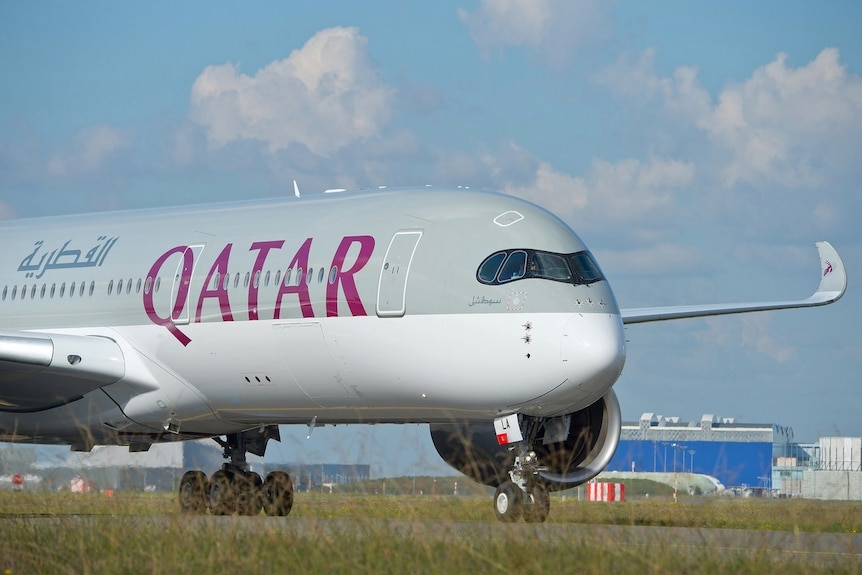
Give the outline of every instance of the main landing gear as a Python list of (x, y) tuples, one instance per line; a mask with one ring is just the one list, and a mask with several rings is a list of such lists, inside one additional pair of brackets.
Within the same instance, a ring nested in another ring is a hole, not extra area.
[(278, 438), (277, 427), (271, 426), (261, 431), (247, 432), (226, 435), (227, 439), (214, 438), (224, 449), (224, 457), (229, 460), (209, 478), (201, 471), (189, 471), (183, 475), (179, 488), (179, 500), (181, 511), (185, 514), (201, 514), (207, 511), (214, 515), (234, 515), (257, 516), (262, 510), (271, 516), (287, 516), (293, 507), (294, 490), (290, 476), (282, 471), (269, 472), (263, 480), (258, 473), (249, 470), (245, 452), (250, 451), (257, 455), (263, 455), (266, 443), (270, 438)]
[(498, 519), (503, 522), (515, 522), (522, 518), (529, 523), (542, 523), (547, 519), (550, 509), (550, 500), (547, 490), (541, 480), (539, 473), (547, 469), (540, 465), (532, 446), (538, 431), (538, 420), (526, 420), (522, 422), (523, 429), (523, 439), (512, 446), (517, 452), (512, 470), (508, 472), (510, 479), (503, 482), (497, 487), (494, 497), (494, 510)]

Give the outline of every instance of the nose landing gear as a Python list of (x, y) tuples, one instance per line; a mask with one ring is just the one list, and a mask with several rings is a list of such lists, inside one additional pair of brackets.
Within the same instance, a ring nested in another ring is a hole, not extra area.
[(510, 480), (502, 482), (497, 488), (494, 497), (494, 508), (496, 517), (503, 522), (516, 522), (521, 518), (530, 523), (541, 523), (547, 519), (550, 508), (550, 499), (546, 489), (539, 479), (539, 472), (546, 469), (538, 464), (535, 452), (527, 451), (522, 455), (516, 456), (513, 469), (509, 472)]
[(516, 522), (521, 518), (530, 523), (541, 523), (547, 519), (550, 508), (550, 499), (547, 491), (542, 482), (539, 473), (548, 469), (539, 464), (537, 456), (532, 447), (536, 439), (541, 422), (533, 418), (523, 418), (519, 422), (521, 440), (512, 443), (512, 449), (517, 449), (518, 454), (514, 460), (513, 468), (509, 472), (510, 479), (500, 484), (495, 491), (494, 500), (494, 511), (498, 519), (503, 522)]

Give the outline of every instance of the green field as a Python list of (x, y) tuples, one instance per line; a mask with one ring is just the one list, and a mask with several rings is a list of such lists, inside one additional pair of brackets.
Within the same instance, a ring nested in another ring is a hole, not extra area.
[[(381, 494), (382, 484), (375, 494), (301, 493), (289, 518), (186, 517), (178, 514), (173, 495), (128, 493), (104, 494), (36, 493), (0, 493), (0, 573), (604, 573), (856, 573), (862, 571), (862, 549), (848, 549), (836, 555), (785, 553), (723, 545), (680, 545), (668, 527), (751, 530), (751, 537), (784, 533), (795, 540), (807, 533), (862, 533), (862, 505), (854, 503), (756, 499), (712, 498), (683, 499), (677, 504), (662, 496), (614, 504), (590, 503), (555, 495), (547, 524), (495, 524), (490, 496), (414, 495)], [(641, 539), (635, 541), (614, 526), (638, 526)]]

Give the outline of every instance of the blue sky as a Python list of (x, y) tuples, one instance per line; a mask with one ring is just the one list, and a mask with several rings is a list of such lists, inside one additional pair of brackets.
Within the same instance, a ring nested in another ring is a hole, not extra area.
[[(629, 362), (617, 387), (626, 420), (647, 411), (699, 420), (703, 413), (792, 426), (798, 439), (813, 441), (822, 435), (862, 435), (862, 339), (858, 325), (862, 300), (853, 281), (862, 267), (862, 239), (856, 219), (862, 212), (862, 44), (858, 32), (862, 6), (855, 2), (666, 2), (533, 0), (356, 3), (335, 0), (310, 3), (257, 2), (243, 5), (219, 2), (64, 2), (0, 3), (0, 217), (6, 218), (289, 195), (295, 178), (306, 195), (328, 188), (431, 183), (490, 188), (525, 197), (556, 212), (578, 232), (598, 257), (623, 307), (806, 297), (817, 286), (818, 262), (813, 241), (826, 238), (841, 252), (850, 276), (851, 290), (839, 304), (827, 308), (629, 327)], [(322, 429), (278, 456), (309, 450), (373, 451), (390, 431), (345, 432)]]

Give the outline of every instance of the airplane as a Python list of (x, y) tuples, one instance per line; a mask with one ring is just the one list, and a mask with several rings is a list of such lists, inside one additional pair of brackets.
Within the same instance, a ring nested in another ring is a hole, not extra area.
[(0, 230), (0, 442), (65, 444), (84, 452), (102, 444), (126, 445), (134, 453), (160, 442), (213, 438), (222, 448), (226, 463), (209, 477), (200, 470), (186, 472), (177, 491), (183, 513), (287, 516), (293, 505), (293, 482), (285, 471), (272, 471), (263, 478), (247, 466), (247, 453), (264, 456), (269, 439), (279, 439), (279, 425), (427, 423), (437, 451), (447, 463), (470, 478), (494, 487), (494, 514), (502, 521), (544, 522), (550, 510), (549, 492), (585, 483), (607, 467), (620, 440), (621, 414), (614, 388), (626, 360), (624, 325), (664, 320), (825, 305), (840, 299), (847, 287), (843, 260), (827, 242), (816, 243), (821, 262), (820, 286), (810, 298), (792, 301), (622, 309), (591, 251), (567, 224), (541, 207), (512, 196), (468, 189), (418, 187), (349, 191), (264, 200), (3, 221)]

